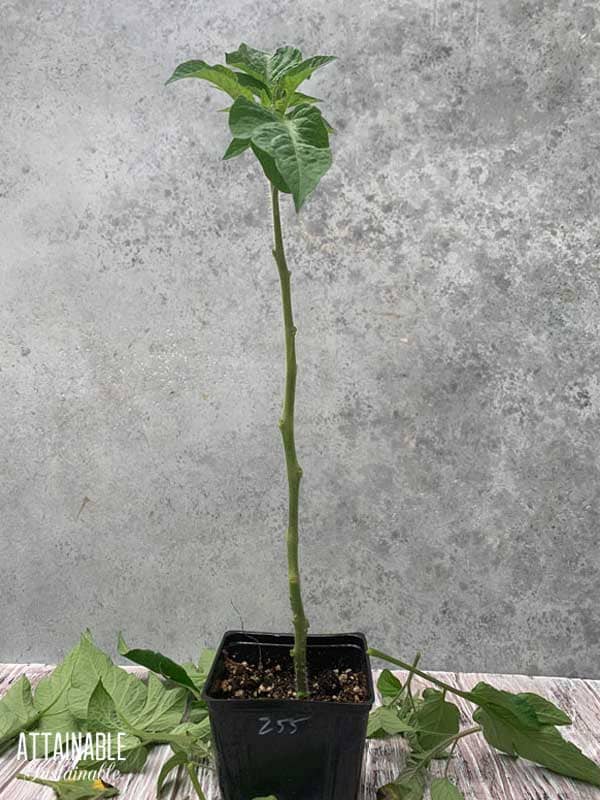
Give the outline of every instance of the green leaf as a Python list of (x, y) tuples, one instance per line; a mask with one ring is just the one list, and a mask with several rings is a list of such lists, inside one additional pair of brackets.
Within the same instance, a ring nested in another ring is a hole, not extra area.
[(205, 80), (215, 87), (231, 96), (234, 100), (239, 97), (244, 97), (252, 101), (253, 94), (251, 90), (241, 84), (233, 71), (222, 65), (211, 66), (201, 60), (192, 60), (180, 64), (166, 82), (167, 85), (175, 81), (185, 78), (196, 78)]
[(252, 143), (251, 147), (256, 157), (261, 165), (266, 176), (273, 185), (282, 192), (290, 194), (291, 192), (284, 179), (278, 170), (276, 164), (275, 159)]
[(268, 87), (272, 87), (294, 68), (300, 65), (302, 57), (300, 50), (290, 46), (284, 46), (279, 48), (272, 54), (251, 47), (245, 44), (241, 44), (237, 51), (226, 54), (226, 63), (246, 73), (262, 83), (266, 83)]
[(148, 748), (143, 745), (139, 745), (129, 750), (123, 747), (124, 760), (120, 761), (118, 768), (119, 772), (126, 774), (133, 773), (139, 773), (143, 770), (149, 754)]
[[(120, 739), (120, 753), (116, 741), (110, 741), (110, 748), (107, 744), (107, 750), (106, 757), (101, 759), (89, 758), (83, 758), (78, 761), (77, 766), (77, 770), (97, 770), (108, 765), (112, 766), (120, 772), (124, 774), (137, 773), (141, 772), (147, 760), (149, 753), (148, 749), (143, 745), (139, 744), (137, 739), (133, 737), (127, 736)], [(120, 759), (115, 764), (115, 760), (120, 755)]]
[[(200, 653), (198, 665), (191, 663), (183, 663), (183, 667), (198, 690), (201, 694), (216, 655), (214, 650), (207, 648)], [(199, 706), (194, 700), (192, 704), (192, 709)], [(201, 707), (206, 708), (202, 702)]]
[[(135, 769), (145, 759), (146, 753), (139, 749), (135, 753), (131, 752), (144, 745), (163, 740), (181, 721), (185, 706), (187, 689), (179, 688), (169, 690), (151, 673), (147, 685), (136, 676), (114, 665), (110, 659), (94, 645), (90, 635), (85, 634), (75, 649), (55, 671), (45, 689), (45, 700), (55, 698), (55, 706), (43, 714), (36, 729), (43, 733), (48, 729), (65, 734), (78, 730), (126, 732), (129, 736), (122, 743), (122, 749), (127, 755), (128, 762), (115, 762), (118, 768), (123, 763), (126, 769)], [(63, 727), (58, 729), (56, 716), (50, 714), (56, 707), (62, 710), (58, 718)], [(39, 695), (36, 691), (34, 703)]]
[[(209, 749), (209, 725), (205, 705), (198, 699), (214, 654), (209, 650), (202, 654), (200, 665), (180, 666), (169, 660), (152, 663), (172, 679), (172, 664), (179, 668), (174, 677), (186, 683), (184, 687), (169, 690), (151, 673), (146, 684), (137, 677), (114, 665), (110, 659), (94, 645), (91, 634), (85, 632), (79, 643), (51, 673), (40, 682), (32, 700), (30, 686), (26, 678), (19, 680), (0, 702), (0, 743), (14, 737), (22, 730), (29, 729), (28, 752), (33, 755), (34, 734), (48, 734), (48, 753), (52, 754), (56, 735), (66, 736), (80, 732), (114, 732), (128, 734), (120, 740), (121, 752), (126, 758), (115, 765), (122, 771), (140, 771), (148, 755), (147, 745), (163, 743), (182, 748), (198, 757), (207, 757)], [(193, 688), (194, 698), (190, 705), (190, 721), (181, 725), (190, 684)], [(88, 759), (80, 762), (79, 767), (98, 766), (101, 762)], [(117, 741), (111, 742), (113, 751), (108, 754), (110, 760), (116, 758)], [(143, 660), (160, 655), (147, 651), (141, 651)]]
[(516, 696), (525, 699), (534, 710), (539, 723), (543, 725), (555, 725), (559, 726), (572, 724), (572, 721), (568, 715), (550, 701), (539, 695), (532, 693), (521, 693)]
[(523, 695), (516, 695), (496, 688), (486, 683), (480, 682), (468, 694), (468, 700), (489, 711), (493, 716), (519, 728), (529, 730), (535, 730), (541, 727), (535, 708)]
[(237, 50), (226, 54), (226, 63), (250, 75), (259, 81), (263, 82), (267, 81), (267, 65), (271, 56), (267, 52), (258, 50), (242, 43)]
[(296, 105), (303, 104), (312, 104), (316, 103), (323, 102), (321, 99), (299, 92), (294, 92), (289, 99), (286, 105), (291, 108)]
[(284, 46), (277, 49), (267, 62), (267, 79), (271, 85), (278, 83), (282, 78), (288, 74), (301, 63), (302, 58), (302, 54), (300, 50), (291, 46)]
[(182, 728), (178, 733), (174, 732), (170, 735), (167, 742), (175, 753), (183, 753), (190, 762), (196, 762), (210, 758), (211, 752), (210, 729), (207, 734), (204, 730), (197, 733), (194, 729), (194, 726), (190, 726), (187, 730)]
[(250, 90), (251, 92), (262, 100), (263, 97), (270, 98), (271, 94), (270, 89), (266, 83), (257, 79), (251, 75), (241, 72), (234, 72), (235, 75), (239, 83)]
[(377, 688), (382, 698), (383, 702), (390, 701), (398, 697), (399, 694), (402, 690), (402, 684), (398, 678), (388, 669), (384, 669), (379, 676), (377, 683)]
[(418, 740), (421, 747), (427, 751), (439, 746), (443, 741), (454, 734), (458, 733), (460, 724), (460, 713), (458, 707), (453, 703), (446, 701), (442, 692), (432, 689), (426, 689), (423, 693), (423, 701), (417, 709), (414, 719), (415, 726), (419, 729)]
[[(184, 705), (178, 702), (182, 696), (180, 689), (167, 690), (158, 679), (150, 674), (146, 702), (132, 715), (132, 707), (126, 709), (129, 716), (125, 716), (100, 681), (90, 700), (87, 716), (87, 726), (90, 731), (123, 732), (128, 734), (126, 749), (139, 744), (138, 740), (142, 740), (146, 744), (157, 743), (178, 744), (187, 743), (192, 736), (204, 735), (205, 727), (203, 723), (197, 724), (180, 722)], [(173, 713), (173, 703), (176, 703), (176, 714)]]
[(33, 702), (30, 682), (26, 676), (21, 676), (9, 689), (0, 701), (0, 745), (10, 741), (21, 732), (26, 730), (37, 722), (39, 714)]
[(88, 730), (92, 732), (118, 732), (122, 730), (121, 720), (117, 712), (114, 701), (104, 688), (102, 681), (99, 681), (91, 697), (89, 702), (86, 721)]
[(234, 102), (230, 111), (229, 123), (233, 136), (237, 138), (248, 138), (260, 153), (255, 152), (270, 180), (275, 183), (263, 161), (260, 154), (268, 157), (284, 184), (293, 195), (296, 210), (300, 209), (306, 198), (314, 189), (331, 164), (328, 133), (319, 110), (315, 106), (303, 105), (294, 108), (288, 116), (282, 117), (242, 98)]
[(260, 126), (253, 134), (252, 141), (255, 146), (275, 160), (276, 167), (293, 196), (296, 210), (299, 211), (308, 195), (314, 190), (331, 165), (331, 153), (329, 149), (327, 130), (318, 109), (313, 106), (303, 105), (293, 109), (288, 116), (277, 122)]
[[(128, 704), (125, 712), (119, 706), (100, 680), (90, 699), (86, 717), (86, 727), (92, 732), (101, 732), (127, 733), (126, 737), (121, 740), (121, 750), (126, 756), (125, 761), (114, 761), (116, 753), (110, 753), (107, 760), (114, 762), (114, 766), (122, 772), (140, 771), (147, 758), (147, 745), (162, 743), (189, 743), (189, 738), (186, 733), (178, 731), (186, 697), (181, 689), (169, 690), (151, 673), (148, 682), (147, 693), (144, 701), (138, 698), (139, 704), (137, 709)], [(90, 761), (78, 763), (78, 768), (91, 768)]]
[(399, 775), (396, 780), (381, 787), (377, 791), (377, 800), (422, 800), (425, 789), (425, 779), (420, 771), (416, 772), (410, 768)]
[(329, 134), (334, 134), (335, 130), (333, 126), (323, 117), (323, 121), (327, 130)]
[(414, 732), (415, 728), (410, 725), (403, 719), (399, 715), (396, 709), (385, 706), (380, 706), (369, 715), (367, 730), (367, 738), (386, 738), (386, 737), (410, 732)]
[(175, 753), (164, 763), (159, 773), (157, 781), (157, 798), (161, 794), (168, 776), (176, 768), (187, 763), (188, 759), (185, 753)]
[(192, 692), (195, 696), (199, 695), (198, 689), (184, 668), (174, 661), (158, 652), (145, 649), (129, 649), (126, 644), (121, 634), (119, 634), (118, 645), (118, 652), (124, 657), (140, 665), (145, 667), (178, 685), (182, 686)]
[(430, 789), (431, 793), (431, 800), (464, 800), (464, 795), (448, 778), (437, 778), (432, 781)]
[(281, 118), (277, 114), (254, 103), (249, 103), (241, 100), (233, 104), (230, 111), (229, 122), (230, 128), (234, 138), (246, 140), (250, 142), (253, 151), (260, 163), (267, 178), (282, 192), (291, 193), (278, 169), (274, 158), (268, 153), (256, 146), (252, 139), (253, 134), (263, 126), (269, 123), (279, 123)]
[(279, 123), (281, 119), (280, 115), (253, 102), (240, 98), (234, 102), (230, 109), (229, 116), (229, 126), (234, 138), (247, 139), (252, 139), (253, 134), (262, 126), (271, 123)]
[(524, 727), (512, 719), (508, 720), (498, 714), (496, 707), (478, 708), (473, 717), (482, 727), (484, 736), (490, 745), (503, 752), (513, 756), (518, 756), (534, 762), (556, 773), (588, 782), (600, 787), (600, 767), (588, 758), (573, 744), (564, 740), (559, 731), (555, 727), (545, 726), (535, 729)]
[[(69, 705), (69, 693), (71, 689), (74, 674), (79, 664), (82, 652), (89, 646), (93, 646), (90, 632), (86, 632), (81, 636), (80, 641), (66, 656), (62, 662), (47, 676), (40, 681), (36, 688), (33, 700), (34, 705), (38, 713), (38, 720), (33, 730), (41, 733), (60, 734), (66, 734), (80, 730), (79, 724)], [(85, 694), (85, 706), (86, 706), (98, 680), (93, 678), (88, 684)], [(52, 754), (53, 748), (54, 736), (49, 736), (48, 754)], [(32, 751), (32, 739), (28, 736), (28, 752)], [(85, 675), (85, 666), (82, 674)]]
[(299, 85), (305, 80), (309, 78), (317, 69), (332, 62), (337, 57), (330, 55), (317, 55), (305, 60), (288, 70), (285, 74), (283, 84), (288, 94), (294, 92)]
[(213, 665), (214, 661), (216, 657), (216, 651), (210, 648), (206, 648), (201, 651), (198, 664), (198, 668), (200, 672), (204, 674), (204, 682)]
[[(151, 673), (148, 679), (147, 687), (142, 684), (145, 694), (143, 702), (139, 702), (136, 708), (132, 703), (123, 702), (123, 697), (116, 692), (111, 693), (111, 697), (115, 703), (117, 712), (122, 721), (132, 726), (132, 732), (137, 729), (146, 733), (156, 733), (169, 732), (180, 723), (185, 709), (185, 692), (181, 689), (168, 689)], [(118, 681), (112, 685), (118, 685)]]
[(250, 139), (238, 139), (234, 138), (230, 143), (226, 151), (223, 156), (223, 160), (227, 160), (238, 156), (250, 147)]
[(205, 680), (213, 665), (214, 661), (216, 657), (216, 651), (211, 648), (206, 648), (201, 651), (199, 659), (198, 666), (199, 670), (205, 675), (204, 680)]
[(84, 720), (88, 719), (88, 710), (91, 697), (100, 682), (112, 700), (120, 718), (141, 729), (154, 731), (167, 730), (179, 723), (182, 717), (185, 705), (185, 691), (181, 688), (168, 690), (154, 675), (150, 674), (147, 685), (136, 676), (114, 665), (111, 660), (90, 641), (82, 641), (77, 663), (71, 677), (71, 687), (68, 693), (69, 708), (76, 719)]
[(92, 780), (54, 780), (38, 778), (21, 773), (17, 773), (16, 778), (52, 788), (58, 800), (94, 800), (94, 799), (115, 797), (119, 794), (119, 790), (100, 779)]
[(87, 720), (89, 701), (101, 680), (104, 688), (117, 704), (137, 708), (139, 704), (143, 704), (147, 694), (147, 690), (140, 678), (114, 665), (109, 657), (95, 646), (91, 638), (85, 638), (80, 642), (78, 655), (70, 679), (70, 685), (68, 689), (68, 707), (73, 717), (78, 720)]

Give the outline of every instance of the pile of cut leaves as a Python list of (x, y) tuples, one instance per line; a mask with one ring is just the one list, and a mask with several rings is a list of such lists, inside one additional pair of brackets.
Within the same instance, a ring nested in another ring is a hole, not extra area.
[[(114, 752), (108, 752), (106, 761), (80, 760), (72, 773), (110, 767), (124, 773), (142, 771), (152, 745), (169, 745), (172, 752), (159, 773), (157, 787), (159, 797), (171, 772), (180, 767), (186, 771), (200, 800), (205, 800), (197, 770), (210, 764), (210, 730), (206, 706), (200, 698), (215, 652), (205, 649), (197, 663), (179, 664), (155, 651), (129, 648), (120, 636), (119, 654), (150, 670), (147, 682), (113, 664), (110, 658), (96, 647), (88, 631), (61, 664), (39, 682), (34, 692), (26, 676), (19, 678), (0, 701), (0, 752), (13, 745), (19, 734), (25, 733), (27, 756), (32, 758), (41, 739), (49, 756), (59, 756), (61, 743), (73, 734), (120, 733), (120, 761)], [(377, 686), (383, 703), (370, 714), (366, 736), (375, 739), (404, 736), (410, 752), (396, 779), (378, 789), (377, 800), (422, 800), (429, 785), (432, 800), (465, 800), (447, 773), (458, 742), (466, 736), (482, 734), (490, 745), (504, 754), (522, 757), (559, 774), (600, 786), (600, 768), (574, 745), (563, 738), (558, 728), (572, 723), (569, 717), (546, 698), (532, 693), (508, 693), (481, 681), (469, 691), (458, 689), (419, 669), (419, 655), (410, 665), (372, 648), (368, 653), (408, 672), (403, 683), (389, 669), (382, 670)], [(19, 778), (52, 788), (58, 800), (82, 800), (115, 797), (119, 790), (99, 778), (51, 780), (19, 774)], [(473, 726), (460, 729), (460, 710), (448, 695), (458, 696), (474, 705)], [(431, 780), (428, 769), (435, 759), (447, 759), (444, 775)], [(412, 690), (415, 674), (432, 685), (418, 694)], [(254, 800), (277, 800), (273, 797)]]
[[(172, 753), (159, 774), (157, 790), (159, 795), (170, 772), (181, 765), (185, 768), (196, 788), (198, 768), (210, 757), (210, 731), (207, 710), (200, 696), (214, 655), (213, 651), (205, 650), (197, 663), (179, 664), (151, 650), (129, 650), (120, 637), (119, 653), (150, 670), (147, 682), (113, 664), (110, 658), (96, 647), (89, 631), (83, 634), (78, 644), (53, 671), (39, 682), (34, 692), (26, 676), (20, 677), (0, 701), (0, 752), (10, 747), (22, 731), (26, 733), (27, 757), (39, 756), (42, 741), (44, 755), (60, 757), (63, 744), (75, 733), (120, 733), (120, 760), (116, 759), (117, 737), (111, 738), (112, 748), (103, 762), (81, 759), (73, 771), (96, 770), (109, 766), (124, 773), (142, 771), (150, 749), (153, 745), (169, 745)], [(107, 797), (116, 795), (114, 787), (87, 780), (41, 781), (53, 789), (59, 798)]]
[[(467, 736), (481, 734), (492, 747), (513, 757), (521, 757), (562, 775), (600, 786), (600, 767), (588, 758), (573, 744), (563, 738), (558, 727), (571, 724), (571, 719), (560, 709), (544, 697), (533, 693), (510, 693), (481, 682), (468, 691), (460, 690), (419, 669), (420, 654), (410, 665), (371, 648), (369, 654), (408, 671), (404, 684), (388, 669), (383, 670), (376, 684), (383, 703), (370, 714), (367, 733), (368, 738), (404, 737), (410, 749), (405, 764), (394, 781), (378, 788), (377, 800), (422, 800), (428, 783), (432, 800), (464, 800), (463, 794), (448, 776), (452, 756), (459, 741)], [(448, 694), (457, 696), (474, 704), (473, 720), (475, 725), (461, 729), (459, 707), (448, 699)], [(447, 759), (443, 777), (429, 779), (428, 769), (434, 759)], [(418, 697), (412, 688), (414, 674), (437, 688), (425, 688)]]

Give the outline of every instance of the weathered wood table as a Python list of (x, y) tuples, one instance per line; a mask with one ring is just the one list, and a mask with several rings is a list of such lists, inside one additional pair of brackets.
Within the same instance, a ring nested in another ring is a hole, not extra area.
[[(492, 752), (481, 736), (471, 736), (460, 741), (449, 769), (449, 775), (454, 778), (467, 800), (600, 800), (600, 789), (554, 775), (531, 764)], [(573, 719), (573, 726), (565, 729), (566, 735), (591, 758), (600, 761), (600, 681), (483, 674), (434, 673), (441, 679), (466, 690), (482, 679), (509, 691), (531, 691), (546, 696), (566, 711)], [(0, 759), (0, 800), (52, 800), (53, 794), (50, 789), (13, 778), (20, 771), (40, 777), (59, 778), (64, 771), (53, 761), (18, 761), (15, 747)], [(394, 778), (404, 760), (404, 746), (401, 739), (369, 742), (365, 751), (365, 760), (360, 800), (374, 800), (377, 787)], [(124, 775), (117, 780), (123, 800), (154, 800), (158, 772), (171, 751), (168, 747), (160, 747), (153, 750), (143, 772), (136, 775)], [(21, 674), (26, 674), (34, 685), (51, 670), (50, 666), (35, 664), (22, 665), (0, 664), (0, 697)], [(191, 800), (196, 797), (186, 774), (180, 771), (165, 789), (163, 796), (166, 800)], [(201, 777), (207, 800), (221, 800), (213, 773), (206, 771)], [(464, 725), (470, 724), (469, 704), (459, 698), (454, 698), (460, 706)], [(446, 765), (438, 761), (431, 770), (434, 775), (441, 774)], [(145, 670), (131, 668), (142, 676)]]

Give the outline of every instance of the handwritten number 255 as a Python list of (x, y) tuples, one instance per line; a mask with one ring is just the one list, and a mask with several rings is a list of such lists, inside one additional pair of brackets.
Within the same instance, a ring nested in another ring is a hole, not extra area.
[(259, 721), (261, 725), (258, 732), (260, 736), (274, 733), (280, 735), (295, 735), (298, 731), (300, 724), (308, 720), (309, 717), (286, 718), (278, 719), (273, 719), (269, 717), (260, 717)]

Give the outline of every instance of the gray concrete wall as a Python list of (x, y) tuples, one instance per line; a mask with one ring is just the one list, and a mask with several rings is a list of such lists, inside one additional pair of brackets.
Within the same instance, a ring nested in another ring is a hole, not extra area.
[(242, 40), (267, 49), (284, 42), (341, 57), (310, 83), (335, 127), (334, 166), (298, 218), (286, 202), (285, 221), (299, 329), (298, 443), (303, 466), (302, 551), (307, 606), (314, 631), (363, 629), (374, 644), (408, 658), (420, 648), (429, 667), (599, 675), (599, 326), (598, 235), (600, 13), (597, 4), (564, 0), (430, 0), (217, 2), (5, 0), (0, 19), (2, 31), (0, 432), (1, 436), (0, 659), (54, 660), (90, 625), (102, 645), (113, 646), (119, 628), (130, 640), (186, 658), (230, 628), (288, 629), (283, 536), (285, 486), (277, 422), (282, 384), (282, 341), (277, 276), (269, 251), (268, 193), (253, 159), (221, 163), (228, 139), (223, 97), (199, 81), (162, 86), (172, 67), (191, 56), (217, 61)]

